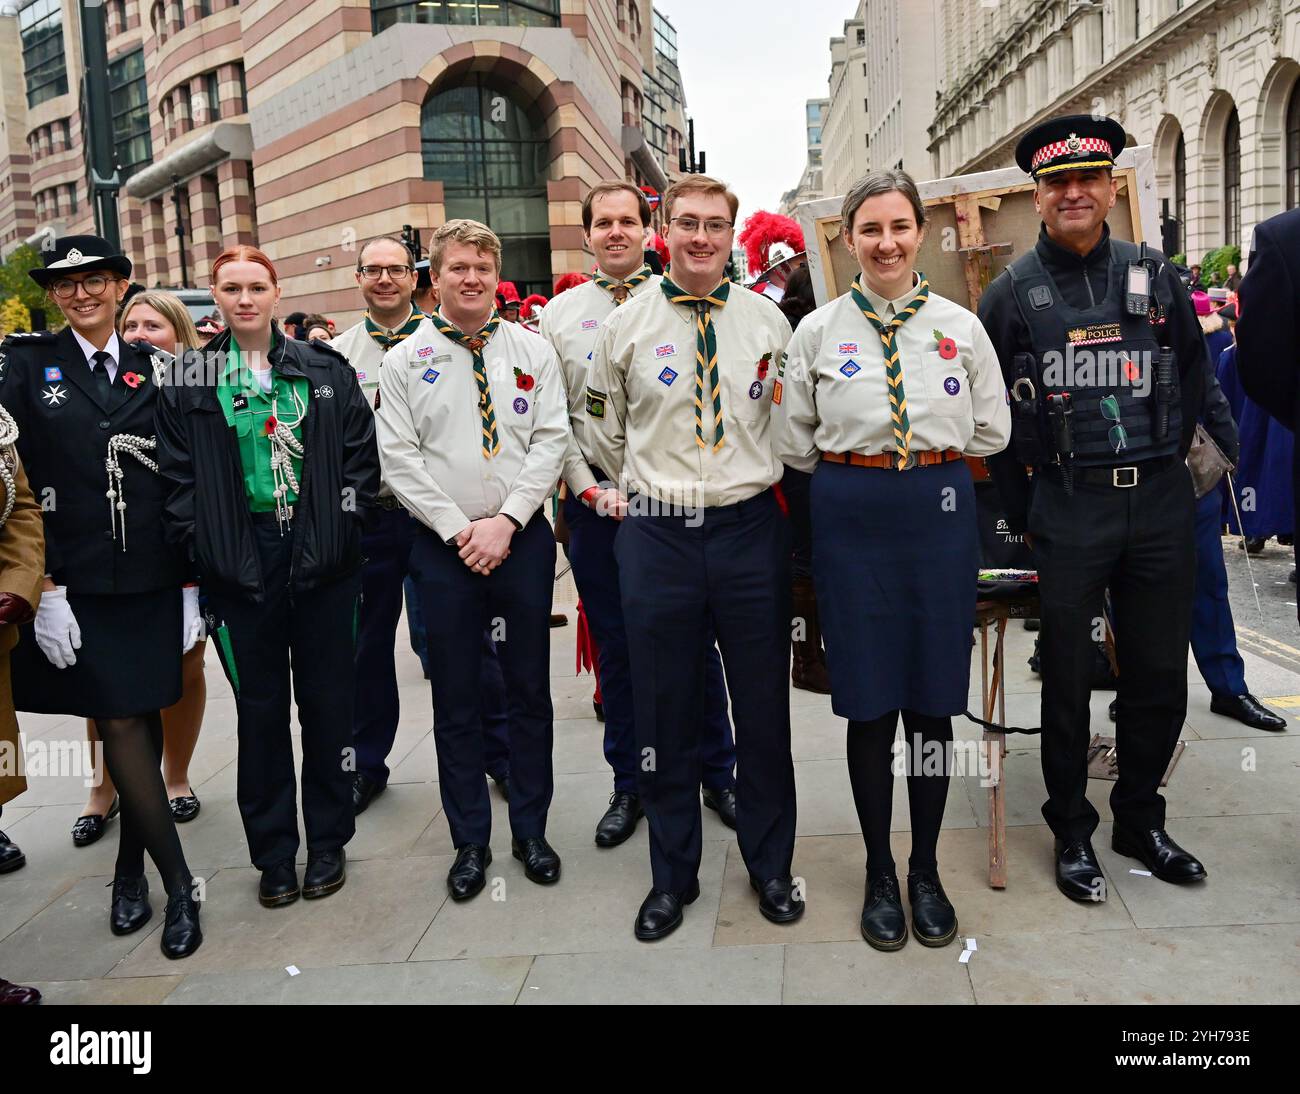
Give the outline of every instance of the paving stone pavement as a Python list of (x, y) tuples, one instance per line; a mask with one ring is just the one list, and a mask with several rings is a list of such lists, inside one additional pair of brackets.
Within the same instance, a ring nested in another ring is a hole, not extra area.
[[(1006, 766), (1009, 885), (1000, 892), (987, 887), (988, 793), (976, 772), (954, 779), (939, 848), (942, 878), (976, 952), (959, 964), (962, 942), (936, 951), (911, 943), (895, 954), (876, 953), (858, 935), (865, 858), (845, 766), (845, 724), (831, 713), (829, 698), (792, 690), (793, 743), (800, 808), (794, 872), (804, 879), (809, 911), (799, 924), (778, 928), (759, 916), (733, 834), (706, 809), (700, 895), (678, 933), (654, 945), (632, 938), (633, 916), (650, 883), (645, 825), (620, 849), (598, 850), (590, 838), (612, 786), (591, 704), (591, 676), (574, 676), (574, 626), (553, 629), (551, 672), (555, 705), (555, 789), (548, 834), (563, 858), (563, 878), (554, 888), (534, 887), (511, 856), (505, 807), (494, 790), (494, 855), (488, 890), (466, 906), (445, 899), (444, 877), (453, 854), (438, 796), (430, 700), (413, 654), (398, 649), (402, 709), (389, 790), (359, 819), (345, 888), (328, 899), (268, 911), (259, 907), (234, 793), (235, 709), (214, 654), (207, 655), (208, 708), (192, 771), (203, 812), (180, 830), (191, 866), (205, 879), (204, 946), (190, 960), (169, 962), (157, 947), (161, 916), (136, 935), (116, 939), (106, 923), (117, 827), (92, 848), (74, 849), (68, 832), (87, 794), (80, 777), (33, 777), (29, 791), (4, 809), (3, 827), (28, 855), (27, 867), (0, 878), (0, 977), (40, 986), (48, 1003), (611, 1002), (952, 1002), (1300, 1002), (1300, 873), (1297, 869), (1300, 671), (1246, 651), (1247, 677), (1261, 698), (1290, 696), (1298, 706), (1277, 705), (1293, 727), (1280, 735), (1253, 731), (1208, 712), (1208, 693), (1190, 660), (1186, 748), (1168, 791), (1170, 832), (1205, 861), (1210, 877), (1199, 887), (1179, 888), (1130, 872), (1140, 864), (1110, 852), (1109, 783), (1093, 781), (1088, 792), (1103, 818), (1095, 842), (1110, 883), (1107, 904), (1072, 904), (1053, 888), (1051, 837), (1039, 814), (1043, 793), (1035, 736), (1011, 736)], [(1037, 725), (1037, 680), (1024, 665), (1033, 637), (1014, 623), (1008, 633), (1007, 715), (1012, 724)], [(78, 719), (22, 716), (26, 737), (51, 744), (80, 738)], [(909, 849), (906, 790), (898, 779), (893, 814), (895, 858), (904, 862)], [(1095, 728), (1106, 734), (1108, 692), (1093, 702)], [(957, 738), (976, 741), (979, 727), (958, 719)]]

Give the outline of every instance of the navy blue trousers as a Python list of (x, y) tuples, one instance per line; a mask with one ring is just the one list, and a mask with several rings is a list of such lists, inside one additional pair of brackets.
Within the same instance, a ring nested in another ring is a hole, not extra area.
[(490, 575), (475, 574), (467, 568), (455, 549), (424, 529), (417, 536), (411, 558), (425, 629), (432, 695), (441, 798), (455, 847), (489, 844), (491, 820), (480, 691), (485, 631), (493, 632), (508, 699), (510, 778), (509, 817), (513, 836), (521, 840), (544, 835), (552, 790), (553, 713), (549, 685), (550, 621), (556, 545), (550, 526), (540, 513), (512, 538), (510, 556)]
[(1196, 549), (1196, 575), (1191, 630), (1191, 646), (1197, 665), (1212, 694), (1218, 696), (1237, 696), (1247, 693), (1243, 661), (1237, 649), (1234, 624), (1228, 597), (1228, 585), (1221, 538), (1221, 492), (1216, 489), (1197, 502), (1195, 531)]
[[(639, 760), (634, 729), (632, 686), (627, 639), (614, 546), (620, 522), (601, 516), (570, 495), (564, 501), (564, 513), (570, 536), (568, 555), (587, 619), (598, 648), (600, 686), (604, 709), (604, 755), (614, 774), (614, 790), (622, 792), (636, 792)], [(708, 642), (704, 701), (701, 710), (702, 785), (711, 790), (734, 789), (735, 746), (728, 714), (727, 694), (721, 659), (711, 633)]]
[(789, 876), (795, 835), (795, 786), (791, 754), (788, 679), (790, 667), (789, 530), (770, 490), (744, 503), (696, 511), (695, 519), (664, 515), (628, 515), (615, 543), (632, 672), (639, 787), (648, 820), (654, 888), (681, 893), (696, 879), (702, 851), (701, 812), (698, 790), (702, 771), (700, 707), (705, 693), (707, 639), (711, 628), (720, 646), (736, 726), (738, 843), (751, 876), (760, 880)]
[[(487, 772), (501, 782), (509, 773), (509, 730), (505, 685), (495, 646), (489, 632), (485, 632), (481, 680), (481, 715), (484, 731), (485, 764)], [(425, 678), (430, 679), (424, 624), (414, 580), (408, 575), (403, 583), (410, 643), (421, 663)], [(392, 740), (390, 736), (384, 755), (391, 748)]]

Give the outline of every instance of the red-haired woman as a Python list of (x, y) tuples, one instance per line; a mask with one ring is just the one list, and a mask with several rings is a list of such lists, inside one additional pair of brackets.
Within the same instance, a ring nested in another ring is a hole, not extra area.
[[(346, 359), (323, 343), (287, 339), (273, 320), (280, 294), (275, 268), (264, 253), (247, 245), (222, 252), (211, 268), (211, 287), (227, 327), (182, 369), (183, 381), (166, 388), (157, 413), (159, 464), (171, 487), (164, 518), (171, 536), (189, 549), (208, 597), (208, 630), (235, 694), (238, 720), (238, 800), (253, 864), (262, 872), (258, 898), (267, 908), (331, 894), (345, 883), (344, 847), (354, 832), (351, 765), (355, 615), (360, 591), (360, 524), (379, 487), (373, 416)], [(301, 886), (295, 864), (299, 843), (290, 713), (291, 674), (302, 730), (302, 799), (308, 854)]]

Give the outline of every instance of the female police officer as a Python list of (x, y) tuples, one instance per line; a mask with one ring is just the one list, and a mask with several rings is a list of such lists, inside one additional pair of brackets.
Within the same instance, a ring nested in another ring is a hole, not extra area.
[[(236, 697), (238, 720), (238, 799), (253, 864), (262, 871), (258, 900), (267, 908), (334, 892), (345, 883), (344, 847), (354, 832), (351, 761), (355, 623), (360, 584), (362, 515), (374, 502), (379, 478), (373, 419), (348, 361), (322, 343), (287, 340), (272, 321), (280, 292), (271, 260), (251, 246), (224, 251), (212, 265), (211, 285), (229, 329), (208, 342), (199, 361), (185, 360), (178, 382), (168, 386), (158, 414), (159, 461), (172, 489), (164, 516), (174, 537), (189, 547), (209, 594), (208, 627)], [(303, 809), (309, 855), (301, 889), (294, 866), (299, 840), (290, 720), (290, 668), (303, 734)]]
[(978, 456), (1000, 451), (1009, 439), (1010, 420), (997, 358), (975, 315), (936, 294), (912, 267), (925, 230), (925, 212), (912, 179), (900, 170), (871, 174), (852, 187), (843, 205), (843, 238), (862, 270), (849, 292), (805, 318), (792, 341), (774, 402), (776, 456), (797, 469), (812, 472), (813, 569), (830, 667), (833, 710), (849, 720), (848, 759), (855, 800), (868, 850), (868, 885), (860, 929), (868, 944), (889, 951), (906, 943), (906, 926), (889, 841), (893, 781), (892, 748), (900, 709), (909, 746), (908, 784), (913, 843), (908, 879), (913, 934), (924, 945), (942, 946), (956, 937), (957, 918), (939, 883), (935, 850), (947, 794), (951, 715), (966, 710), (978, 551), (974, 493), (963, 453)]
[(15, 705), (18, 710), (77, 715), (94, 719), (107, 768), (120, 794), (122, 823), (109, 926), (118, 935), (139, 930), (152, 916), (142, 858), (147, 848), (169, 896), (161, 947), (168, 957), (185, 957), (202, 943), (198, 908), (159, 770), (163, 735), (160, 711), (181, 697), (181, 652), (192, 647), (199, 633), (198, 589), (181, 589), (186, 573), (182, 555), (164, 541), (160, 516), (167, 490), (152, 459), (154, 409), (159, 389), (151, 358), (120, 340), (114, 328), (114, 309), (126, 291), (132, 263), (97, 236), (57, 238), (42, 267), (29, 272), (65, 315), (69, 325), (57, 335), (44, 332), (6, 339), (0, 364), (0, 400), (19, 425), (18, 451), (43, 510), (46, 545), (44, 585), (38, 612), (11, 657)]

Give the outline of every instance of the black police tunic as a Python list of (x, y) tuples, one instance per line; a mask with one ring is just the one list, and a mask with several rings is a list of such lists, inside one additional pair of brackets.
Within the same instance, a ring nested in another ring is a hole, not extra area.
[[(102, 390), (71, 330), (11, 336), (0, 345), (0, 401), (16, 420), (20, 431), (18, 449), (44, 517), (47, 574), (68, 590), (69, 603), (82, 633), (75, 664), (62, 671), (51, 666), (35, 642), (32, 625), (22, 628), (20, 643), (12, 655), (15, 703), (18, 710), (98, 717), (124, 717), (160, 709), (178, 700), (181, 689), (181, 587), (188, 573), (182, 554), (164, 540), (162, 514), (167, 487), (158, 474), (126, 453), (118, 458), (123, 470), (119, 498), (110, 499), (106, 464), (110, 438), (124, 434), (146, 439), (154, 437), (154, 409), (162, 376), (145, 344), (119, 342), (119, 367), (109, 391)], [(119, 499), (127, 504), (124, 510), (112, 508)]]

